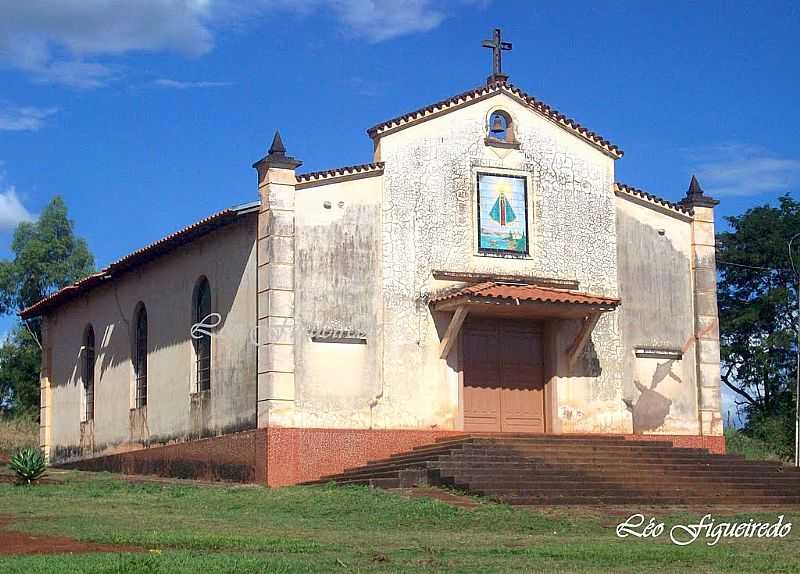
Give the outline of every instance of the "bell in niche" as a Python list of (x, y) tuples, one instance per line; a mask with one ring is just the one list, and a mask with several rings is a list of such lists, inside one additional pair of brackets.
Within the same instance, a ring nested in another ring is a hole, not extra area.
[(493, 118), (492, 127), (491, 125), (490, 133), (495, 137), (502, 137), (506, 130), (504, 123), (500, 115), (496, 114)]

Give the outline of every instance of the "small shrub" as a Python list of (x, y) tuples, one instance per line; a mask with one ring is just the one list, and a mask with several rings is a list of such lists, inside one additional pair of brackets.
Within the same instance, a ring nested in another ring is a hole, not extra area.
[(45, 462), (41, 449), (37, 448), (29, 447), (17, 451), (10, 459), (9, 467), (16, 473), (18, 480), (21, 484), (32, 484), (39, 479), (45, 471)]

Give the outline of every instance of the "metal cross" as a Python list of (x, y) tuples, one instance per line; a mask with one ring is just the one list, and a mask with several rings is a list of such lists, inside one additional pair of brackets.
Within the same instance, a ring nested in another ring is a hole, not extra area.
[(508, 51), (512, 50), (512, 43), (501, 41), (501, 30), (497, 27), (493, 32), (493, 36), (492, 40), (483, 40), (482, 47), (493, 49), (493, 71), (489, 81), (496, 80), (502, 80), (507, 78), (508, 76), (502, 72), (502, 61), (501, 54), (503, 50)]

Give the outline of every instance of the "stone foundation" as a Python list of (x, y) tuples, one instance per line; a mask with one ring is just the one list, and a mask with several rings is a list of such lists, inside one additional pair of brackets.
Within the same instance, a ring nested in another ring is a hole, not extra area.
[[(57, 465), (62, 468), (130, 474), (144, 474), (200, 480), (266, 484), (272, 487), (292, 485), (333, 474), (430, 443), (442, 438), (465, 435), (463, 431), (429, 430), (404, 430), (293, 428), (272, 427), (216, 437), (113, 454)], [(723, 436), (666, 435), (613, 435), (629, 440), (671, 441), (675, 447), (705, 449), (714, 454), (725, 454), (725, 440)]]

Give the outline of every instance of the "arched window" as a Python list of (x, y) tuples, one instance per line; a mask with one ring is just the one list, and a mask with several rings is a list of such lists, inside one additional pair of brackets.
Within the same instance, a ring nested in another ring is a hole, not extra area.
[(509, 114), (501, 110), (496, 110), (490, 114), (488, 125), (488, 138), (491, 140), (510, 143), (515, 141), (512, 119)]
[(137, 409), (147, 405), (147, 369), (148, 347), (148, 325), (146, 307), (140, 303), (135, 316), (133, 362), (134, 368), (135, 390), (135, 405)]
[[(199, 334), (199, 338), (194, 339), (195, 357), (195, 370), (196, 392), (210, 391), (211, 385), (211, 337), (207, 332)], [(196, 285), (193, 298), (193, 323), (201, 323), (211, 312), (211, 293), (209, 283), (206, 277), (201, 277)]]
[(82, 421), (89, 421), (94, 419), (94, 384), (95, 362), (95, 338), (92, 325), (88, 325), (85, 331), (84, 336), (82, 352), (82, 377), (84, 401), (84, 407)]

